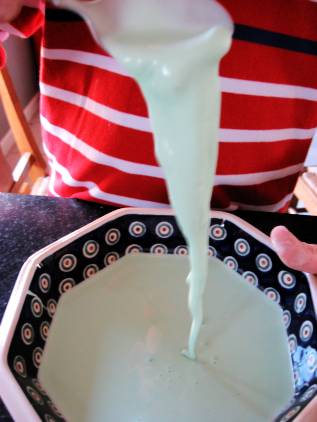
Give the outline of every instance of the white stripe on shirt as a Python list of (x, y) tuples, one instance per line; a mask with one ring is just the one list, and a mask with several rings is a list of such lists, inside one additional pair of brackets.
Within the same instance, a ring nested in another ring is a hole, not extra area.
[(108, 155), (94, 148), (67, 130), (51, 123), (42, 115), (40, 117), (42, 128), (47, 132), (56, 137), (91, 161), (98, 164), (111, 167), (126, 173), (131, 174), (154, 177), (164, 179), (162, 169), (157, 166), (131, 162)]
[(63, 49), (49, 49), (42, 46), (41, 53), (41, 57), (52, 60), (59, 60), (68, 61), (95, 67), (101, 69), (121, 75), (125, 76), (129, 76), (129, 75), (116, 60), (111, 57), (100, 54), (82, 51), (81, 50)]
[[(60, 197), (60, 195), (56, 192), (55, 188), (56, 176), (56, 170), (54, 165), (52, 161), (54, 160), (49, 160), (48, 162), (51, 169), (51, 172), (49, 180), (48, 190), (52, 195), (56, 197)], [(45, 153), (46, 151), (47, 157), (49, 154), (47, 149), (46, 147)], [(45, 148), (45, 145), (44, 146)], [(51, 154), (50, 155), (51, 157)]]
[[(52, 169), (52, 173), (50, 183), (50, 191), (55, 196), (60, 196), (56, 191), (54, 186), (56, 173), (60, 174), (64, 183), (71, 187), (83, 187), (87, 189), (91, 197), (116, 204), (126, 206), (152, 208), (169, 208), (168, 204), (136, 199), (118, 195), (108, 193), (101, 190), (94, 182), (88, 181), (80, 181), (73, 178), (68, 170), (59, 163), (54, 156), (48, 149), (44, 143), (43, 147), (46, 154), (49, 159), (49, 163)], [(293, 194), (289, 194), (278, 202), (270, 205), (251, 205), (238, 202), (231, 202), (229, 209), (235, 209), (239, 208), (249, 210), (266, 211), (270, 211), (272, 212), (277, 211), (284, 207), (292, 198)]]
[[(68, 90), (55, 87), (41, 82), (40, 85), (41, 94), (79, 107), (93, 114), (114, 124), (125, 127), (150, 133), (152, 133), (149, 118), (122, 112), (104, 105), (86, 96), (81, 95)], [(316, 128), (303, 129), (299, 128), (287, 128), (283, 129), (257, 130), (224, 129), (220, 129), (219, 134), (220, 138), (220, 142), (270, 142), (295, 139), (311, 139), (316, 131)]]
[(248, 142), (271, 142), (287, 140), (300, 140), (311, 139), (314, 135), (316, 131), (316, 127), (307, 129), (297, 128), (273, 129), (250, 130), (244, 129), (245, 130), (235, 129), (220, 129), (220, 142), (239, 142), (243, 143)]
[(238, 186), (242, 186), (255, 185), (279, 179), (298, 173), (303, 169), (303, 163), (291, 166), (276, 170), (263, 172), (251, 173), (247, 174), (225, 175), (217, 175), (215, 178), (214, 186), (223, 185)]
[(90, 181), (80, 181), (73, 178), (69, 170), (64, 167), (58, 162), (54, 156), (48, 149), (46, 145), (44, 144), (43, 148), (50, 161), (51, 166), (53, 171), (55, 171), (60, 174), (64, 183), (69, 186), (72, 187), (86, 188), (91, 197), (107, 202), (115, 203), (119, 205), (135, 207), (156, 208), (167, 208), (170, 206), (168, 204), (132, 198), (127, 197), (108, 193), (101, 190), (94, 182)]
[(265, 205), (251, 205), (239, 202), (231, 202), (231, 206), (234, 206), (243, 209), (253, 211), (260, 211), (275, 212), (280, 210), (292, 199), (293, 193), (287, 195), (278, 202), (273, 204)]
[[(97, 150), (86, 143), (67, 130), (51, 123), (42, 114), (40, 117), (42, 126), (45, 131), (56, 137), (64, 143), (77, 151), (90, 161), (98, 164), (111, 167), (128, 174), (152, 177), (164, 179), (163, 173), (161, 167), (132, 162), (114, 157)], [(297, 173), (302, 169), (303, 165), (299, 164), (276, 170), (256, 173), (225, 175), (216, 175), (214, 181), (215, 186), (223, 185), (244, 186), (255, 185), (289, 176)]]
[(0, 23), (0, 30), (8, 33), (11, 35), (17, 36), (21, 38), (26, 38), (26, 36), (20, 31), (12, 25), (8, 23)]
[(228, 93), (248, 95), (280, 98), (299, 99), (313, 101), (317, 101), (317, 89), (299, 86), (283, 84), (254, 81), (221, 77), (221, 88), (222, 92)]
[(146, 117), (138, 116), (122, 112), (106, 106), (86, 96), (81, 95), (68, 90), (61, 89), (41, 82), (40, 87), (41, 94), (80, 107), (89, 112), (112, 123), (128, 128), (147, 132), (151, 132), (149, 119)]
[[(300, 99), (312, 101), (317, 101), (317, 89), (294, 85), (245, 80), (234, 78), (220, 77), (222, 92), (236, 94), (294, 99)], [(43, 47), (41, 51), (42, 58), (53, 60), (63, 60), (95, 67), (124, 76), (129, 76), (128, 72), (112, 57), (106, 56), (100, 54), (87, 52), (79, 50), (65, 49), (50, 49)]]

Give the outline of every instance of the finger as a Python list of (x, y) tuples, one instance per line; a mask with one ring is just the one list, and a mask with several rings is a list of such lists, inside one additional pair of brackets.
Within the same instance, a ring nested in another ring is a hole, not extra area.
[(317, 273), (317, 245), (312, 245), (298, 240), (285, 226), (276, 226), (271, 233), (271, 239), (273, 247), (276, 252), (284, 264), (293, 269), (313, 274)]

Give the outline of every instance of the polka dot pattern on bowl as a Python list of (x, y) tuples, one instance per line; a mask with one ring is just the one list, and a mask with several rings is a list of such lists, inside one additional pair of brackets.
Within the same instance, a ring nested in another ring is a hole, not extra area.
[[(105, 267), (113, 264), (124, 255), (142, 253), (161, 255), (171, 254), (188, 256), (188, 249), (173, 216), (127, 215), (109, 222), (79, 238), (46, 258), (37, 266), (17, 324), (8, 355), (8, 362), (12, 373), (41, 419), (48, 422), (65, 420), (36, 379), (46, 341), (49, 335), (50, 325), (57, 309), (59, 298), (66, 292)], [(282, 263), (273, 251), (231, 222), (212, 218), (209, 233), (209, 247), (208, 254), (211, 259), (219, 259), (232, 270), (238, 272), (252, 288), (258, 288), (271, 300), (279, 304), (283, 311), (283, 322), (288, 335), (290, 355), (292, 361), (296, 393), (293, 401), (283, 413), (276, 417), (276, 421), (291, 421), (317, 394), (317, 346), (316, 323), (311, 296), (307, 280), (304, 274), (291, 270)]]

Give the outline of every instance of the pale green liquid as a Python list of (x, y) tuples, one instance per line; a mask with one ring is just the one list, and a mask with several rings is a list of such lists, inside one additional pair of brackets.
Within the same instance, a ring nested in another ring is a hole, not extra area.
[(185, 27), (176, 31), (121, 31), (117, 34), (110, 35), (104, 40), (110, 51), (139, 83), (147, 103), (154, 135), (156, 156), (161, 164), (167, 183), (170, 201), (176, 213), (176, 217), (189, 247), (190, 273), (187, 279), (189, 286), (188, 304), (192, 317), (188, 346), (184, 353), (188, 358), (196, 359), (196, 346), (203, 318), (203, 294), (207, 277), (207, 260), (210, 201), (217, 156), (220, 97), (218, 74), (218, 67), (221, 56), (228, 50), (231, 39), (231, 31), (220, 24), (200, 33), (194, 33)]
[(123, 47), (129, 49), (129, 55), (133, 51), (130, 49), (135, 49), (136, 54), (140, 56), (139, 52), (142, 47), (142, 55), (145, 54), (152, 55), (156, 53), (155, 49), (173, 49), (175, 52), (175, 43), (184, 42), (185, 40), (189, 40), (193, 37), (199, 35), (199, 33), (186, 29), (181, 30), (167, 31), (163, 33), (158, 31), (143, 31), (137, 30), (132, 33), (128, 32), (126, 33), (122, 32), (110, 38), (113, 45), (120, 45), (120, 49)]
[(186, 304), (187, 288), (184, 280), (188, 271), (188, 259), (174, 256), (160, 257), (145, 255), (130, 255), (120, 260), (62, 296), (50, 330), (39, 372), (40, 381), (58, 407), (69, 421), (149, 422), (205, 421), (226, 422), (268, 422), (293, 396), (293, 385), (286, 333), (282, 323), (282, 311), (277, 305), (216, 259), (209, 259), (209, 275), (204, 296), (205, 318), (197, 346), (199, 361), (193, 362), (182, 357), (179, 350), (186, 344), (191, 322)]

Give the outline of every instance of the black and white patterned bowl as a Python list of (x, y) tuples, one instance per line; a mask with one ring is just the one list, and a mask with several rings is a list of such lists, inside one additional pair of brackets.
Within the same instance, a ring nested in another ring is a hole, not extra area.
[[(172, 212), (167, 210), (122, 209), (109, 214), (57, 241), (30, 257), (21, 270), (3, 319), (0, 336), (0, 394), (15, 421), (61, 421), (65, 420), (38, 381), (37, 376), (43, 350), (49, 333), (49, 329), (61, 295), (66, 291), (127, 254), (142, 252), (157, 254), (187, 254), (186, 244), (177, 226)], [(283, 317), (289, 340), (289, 348), (293, 367), (295, 395), (288, 407), (277, 417), (276, 421), (306, 420), (304, 415), (316, 411), (317, 421), (317, 326), (313, 300), (317, 295), (305, 274), (291, 270), (285, 266), (271, 249), (268, 237), (241, 219), (226, 213), (213, 212), (210, 229), (210, 255), (217, 257), (280, 305), (283, 310)]]

